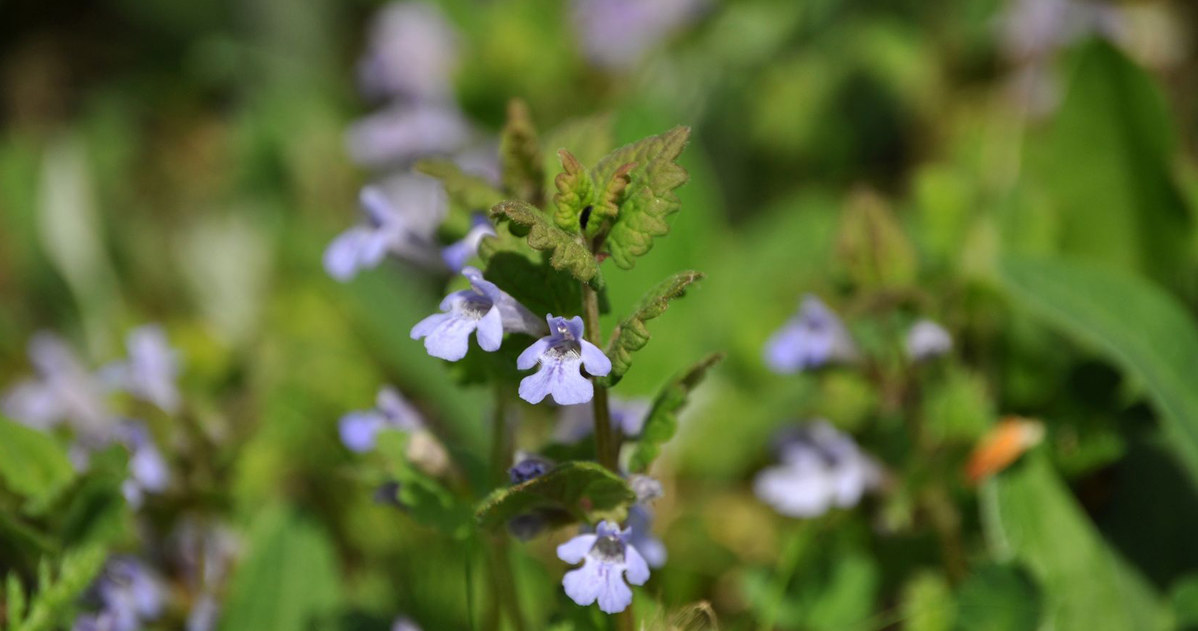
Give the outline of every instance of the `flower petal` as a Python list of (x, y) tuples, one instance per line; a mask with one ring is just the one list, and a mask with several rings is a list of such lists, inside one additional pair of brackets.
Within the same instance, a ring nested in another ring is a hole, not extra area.
[(356, 273), (360, 265), (359, 261), (360, 251), (364, 241), (369, 236), (369, 230), (361, 226), (355, 226), (342, 233), (332, 241), (326, 249), (323, 256), (323, 262), (326, 272), (335, 279), (343, 282), (352, 278)]
[(550, 392), (550, 380), (553, 374), (553, 370), (548, 365), (542, 365), (541, 369), (535, 373), (522, 379), (519, 386), (518, 393), (520, 397), (529, 403), (536, 404), (542, 401)]
[(446, 320), (453, 316), (449, 313), (438, 313), (429, 316), (414, 325), (410, 332), (411, 339), (420, 339), (429, 335)]
[(642, 585), (647, 582), (650, 576), (650, 571), (646, 560), (634, 546), (630, 545), (625, 545), (625, 576), (630, 584), (637, 585)]
[(444, 320), (431, 332), (425, 338), (425, 348), (431, 356), (451, 361), (457, 361), (463, 358), (467, 353), (469, 336), (476, 328), (478, 321), (455, 314), (449, 314), (448, 318)]
[(549, 378), (549, 388), (555, 402), (559, 405), (571, 405), (589, 402), (593, 396), (593, 383), (580, 373), (580, 360), (574, 360), (562, 360), (551, 368), (552, 372)]
[(594, 376), (604, 376), (610, 373), (612, 366), (610, 359), (595, 345), (585, 340), (580, 340), (581, 352), (581, 360), (588, 373)]
[(598, 535), (592, 534), (581, 534), (558, 546), (556, 551), (558, 558), (567, 563), (574, 564), (581, 562), (586, 556), (594, 545)]
[(383, 426), (385, 421), (382, 416), (374, 412), (352, 412), (343, 416), (339, 423), (339, 432), (342, 443), (350, 450), (361, 453), (374, 449), (376, 435)]
[(562, 583), (565, 593), (577, 604), (581, 606), (587, 606), (595, 602), (604, 588), (604, 578), (599, 571), (601, 564), (588, 557), (582, 567), (568, 572), (563, 576)]
[(495, 306), (494, 306), (477, 322), (476, 329), (476, 335), (479, 346), (485, 351), (492, 352), (498, 350), (501, 344), (503, 335), (503, 325), (499, 309)]
[(550, 345), (549, 338), (541, 338), (532, 344), (519, 355), (517, 359), (517, 368), (520, 370), (527, 370), (533, 368)]
[(613, 567), (609, 565), (601, 573), (602, 580), (601, 588), (597, 599), (600, 610), (606, 613), (612, 614), (621, 612), (631, 604), (632, 598), (632, 591), (625, 583), (618, 566)]

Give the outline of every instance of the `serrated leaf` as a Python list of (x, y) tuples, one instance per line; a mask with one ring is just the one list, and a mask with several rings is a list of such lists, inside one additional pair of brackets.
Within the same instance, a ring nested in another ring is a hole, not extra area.
[(554, 179), (557, 192), (553, 198), (557, 210), (554, 215), (555, 224), (563, 230), (572, 234), (581, 233), (581, 220), (584, 212), (591, 212), (587, 209), (594, 205), (595, 187), (588, 173), (581, 164), (569, 151), (563, 149), (558, 152), (561, 161), (562, 171)]
[(480, 527), (494, 530), (505, 526), (510, 519), (539, 509), (556, 509), (566, 511), (580, 520), (591, 521), (600, 514), (618, 511), (636, 499), (635, 494), (622, 477), (594, 462), (566, 462), (538, 477), (520, 484), (494, 491), (478, 506), (475, 515)]
[(468, 211), (485, 211), (504, 199), (503, 194), (482, 177), (464, 172), (456, 163), (448, 160), (422, 160), (415, 165), (415, 170), (441, 181), (451, 201)]
[(550, 263), (555, 269), (567, 271), (580, 281), (601, 286), (598, 264), (591, 252), (574, 236), (551, 224), (537, 208), (525, 202), (519, 201), (505, 201), (491, 208), (491, 216), (495, 218), (505, 217), (512, 222), (529, 228), (527, 243), (534, 249), (551, 252)]
[(510, 195), (539, 207), (543, 206), (543, 188), (544, 174), (539, 140), (527, 106), (523, 101), (514, 98), (508, 106), (506, 123), (501, 133), (500, 144), (500, 153), (502, 168), (502, 179), (505, 189)]
[(534, 313), (539, 314), (553, 314), (567, 317), (580, 314), (582, 300), (581, 286), (570, 273), (555, 270), (549, 262), (550, 256), (546, 253), (536, 253), (536, 261), (530, 260), (519, 253), (507, 251), (494, 252), (489, 259), (483, 276), (493, 282)]
[(1143, 381), (1153, 405), (1160, 414), (1166, 435), (1193, 478), (1198, 481), (1198, 393), (1193, 386), (1193, 377), (1198, 367), (1198, 329), (1188, 313), (1174, 298), (1146, 279), (1091, 264), (1067, 263), (1057, 260), (1029, 258), (1006, 258), (1001, 263), (1002, 280), (1014, 296), (1028, 305), (1033, 311), (1075, 338), (1092, 345), (1130, 374)]
[(70, 483), (74, 476), (74, 470), (65, 453), (52, 436), (0, 417), (0, 478), (10, 490), (28, 499), (30, 509), (35, 510), (42, 508), (51, 501)]
[(600, 161), (592, 172), (592, 180), (606, 187), (625, 165), (633, 162), (636, 166), (628, 174), (630, 179), (619, 206), (619, 212), (604, 243), (606, 249), (620, 268), (631, 269), (635, 263), (635, 258), (649, 251), (654, 237), (664, 236), (670, 230), (665, 218), (679, 209), (681, 203), (673, 191), (686, 182), (689, 176), (686, 170), (675, 162), (686, 145), (690, 131), (690, 127), (680, 126), (661, 134), (625, 146), (609, 154)]
[(336, 609), (340, 600), (336, 553), (331, 541), (317, 525), (286, 510), (273, 509), (257, 517), (248, 544), (247, 556), (237, 569), (230, 583), (229, 597), (219, 628), (223, 631), (256, 631), (266, 629), (281, 631), (302, 631), (313, 628), (325, 628), (322, 624)]
[(628, 465), (628, 470), (633, 473), (645, 472), (660, 452), (661, 447), (673, 437), (677, 429), (677, 414), (686, 404), (690, 393), (703, 379), (708, 369), (723, 359), (723, 354), (717, 353), (709, 356), (666, 385), (657, 396), (646, 418), (641, 434), (634, 447)]
[(992, 479), (984, 489), (983, 509), (988, 539), (999, 556), (1012, 556), (1028, 568), (1044, 591), (1044, 627), (1065, 631), (1087, 631), (1095, 629), (1134, 629), (1147, 631), (1166, 628), (1165, 608), (1147, 581), (1109, 546), (1050, 465), (1044, 453), (1035, 450), (1021, 464)]
[(705, 277), (701, 272), (687, 271), (675, 275), (661, 283), (643, 297), (635, 310), (618, 325), (605, 349), (605, 353), (612, 362), (612, 370), (608, 375), (598, 380), (600, 384), (609, 387), (614, 386), (630, 368), (632, 353), (644, 347), (650, 338), (646, 322), (663, 314), (672, 300), (683, 297), (688, 287)]

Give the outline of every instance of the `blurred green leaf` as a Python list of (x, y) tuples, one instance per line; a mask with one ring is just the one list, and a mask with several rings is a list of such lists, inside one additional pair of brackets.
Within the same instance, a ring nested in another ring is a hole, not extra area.
[(1135, 630), (1165, 629), (1165, 611), (1159, 598), (1139, 574), (1107, 545), (1051, 467), (1041, 451), (1033, 451), (1020, 464), (986, 483), (983, 507), (988, 538), (998, 558), (1011, 556), (1028, 567), (1044, 591), (1047, 622), (1060, 631)]
[(904, 628), (908, 631), (951, 631), (955, 617), (956, 607), (952, 592), (945, 577), (941, 573), (925, 570), (917, 573), (904, 584), (901, 594), (901, 612)]
[(506, 123), (501, 133), (500, 144), (500, 156), (502, 164), (502, 178), (505, 190), (518, 199), (539, 207), (543, 206), (543, 192), (542, 185), (544, 174), (539, 140), (527, 106), (524, 102), (514, 99), (508, 105)]
[(1193, 386), (1193, 378), (1198, 367), (1198, 329), (1183, 307), (1157, 286), (1131, 275), (1079, 263), (1069, 263), (1048, 259), (1008, 257), (1000, 263), (1002, 279), (1013, 295), (1027, 304), (1032, 310), (1080, 341), (1093, 345), (1123, 369), (1146, 385), (1152, 402), (1161, 416), (1166, 434), (1193, 476), (1198, 480), (1198, 391)]
[(642, 472), (648, 469), (660, 451), (661, 447), (673, 437), (677, 429), (677, 414), (687, 402), (690, 392), (702, 381), (708, 369), (723, 359), (723, 355), (718, 353), (711, 355), (692, 367), (685, 373), (671, 380), (657, 396), (647, 416), (640, 436), (636, 443), (631, 455), (628, 466), (630, 472)]
[(1170, 592), (1170, 600), (1173, 612), (1178, 629), (1186, 630), (1198, 628), (1198, 574), (1192, 574), (1176, 582)]
[(1032, 579), (1018, 566), (987, 564), (979, 567), (959, 586), (957, 597), (957, 620), (954, 628), (958, 631), (1032, 631), (1039, 627), (1042, 607), (1042, 598), (1039, 590)]
[(843, 211), (837, 239), (838, 258), (845, 266), (850, 278), (861, 288), (891, 287), (911, 283), (916, 275), (918, 261), (913, 247), (884, 199), (875, 193), (863, 190), (850, 196)]
[(937, 442), (956, 441), (972, 445), (994, 424), (996, 417), (992, 396), (988, 391), (985, 379), (958, 366), (949, 365), (943, 376), (927, 385), (922, 402), (923, 425), (929, 437)]
[(457, 164), (449, 160), (440, 160), (431, 159), (418, 162), (415, 167), (416, 171), (433, 177), (441, 181), (451, 201), (468, 211), (480, 211), (484, 212), (504, 199), (503, 194), (482, 177), (464, 172)]
[(1048, 146), (1036, 171), (1059, 204), (1062, 221), (1061, 232), (1064, 250), (1113, 267), (1140, 270), (1171, 287), (1178, 287), (1189, 274), (1185, 261), (1193, 227), (1186, 204), (1170, 172), (1175, 148), (1168, 107), (1151, 77), (1111, 44), (1095, 38), (1080, 51), (1067, 94), (1054, 123)]
[(595, 514), (618, 511), (635, 499), (635, 494), (624, 479), (594, 462), (567, 462), (542, 475), (517, 485), (496, 490), (481, 502), (476, 511), (476, 518), (481, 527), (494, 530), (502, 527), (512, 518), (539, 509), (561, 509), (584, 521), (592, 521)]
[(584, 213), (590, 213), (595, 201), (595, 186), (588, 172), (569, 151), (562, 149), (558, 153), (560, 158), (562, 171), (555, 177), (555, 186), (558, 192), (554, 197), (556, 209), (554, 219), (557, 226), (568, 233), (577, 234), (581, 231), (581, 222), (584, 218)]
[(628, 174), (630, 178), (619, 211), (604, 244), (618, 266), (624, 269), (632, 268), (637, 257), (647, 253), (652, 246), (652, 238), (666, 235), (670, 230), (665, 218), (680, 209), (680, 202), (673, 190), (686, 183), (690, 174), (675, 162), (687, 144), (690, 132), (690, 127), (679, 126), (659, 135), (650, 137), (622, 147), (604, 157), (592, 171), (592, 181), (606, 190), (610, 189), (609, 182), (619, 177), (624, 166), (631, 163), (635, 165)]
[(340, 601), (340, 586), (335, 551), (331, 542), (319, 527), (285, 509), (272, 508), (257, 516), (249, 538), (247, 553), (231, 580), (228, 600), (219, 628), (223, 631), (258, 631), (266, 629), (277, 631), (305, 631), (312, 628), (323, 628), (320, 623), (328, 622)]
[[(65, 552), (58, 564), (58, 572), (52, 572), (49, 560), (44, 558), (39, 565), (37, 588), (27, 595), (20, 594), (26, 616), (18, 625), (10, 611), (9, 628), (15, 631), (48, 631), (65, 628), (76, 611), (76, 604), (103, 567), (107, 553), (101, 546), (88, 546)], [(14, 575), (10, 574), (7, 588), (10, 594), (21, 591), (19, 584), (14, 579)]]
[(643, 297), (635, 310), (620, 323), (613, 332), (611, 339), (606, 346), (605, 353), (612, 362), (612, 371), (606, 376), (596, 380), (607, 387), (615, 386), (630, 367), (633, 353), (646, 345), (651, 337), (645, 322), (663, 314), (667, 309), (671, 301), (683, 297), (690, 286), (703, 279), (704, 274), (694, 271), (685, 271), (665, 280)]
[(527, 203), (515, 200), (502, 202), (491, 209), (491, 216), (496, 218), (504, 217), (517, 224), (529, 227), (528, 244), (535, 249), (552, 252), (550, 262), (555, 269), (567, 271), (580, 281), (601, 286), (598, 264), (589, 250), (574, 236), (551, 224), (540, 210)]
[(28, 509), (40, 511), (59, 494), (74, 478), (74, 470), (65, 453), (52, 436), (1, 417), (0, 418), (0, 476), (8, 488), (29, 499)]

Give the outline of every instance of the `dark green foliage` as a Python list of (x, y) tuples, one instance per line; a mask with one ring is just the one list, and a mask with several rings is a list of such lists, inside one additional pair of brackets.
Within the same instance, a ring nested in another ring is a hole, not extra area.
[(543, 213), (535, 207), (527, 203), (519, 201), (505, 201), (491, 208), (491, 216), (496, 219), (505, 218), (512, 222), (529, 228), (527, 242), (533, 249), (551, 252), (550, 263), (555, 269), (567, 271), (580, 281), (598, 286), (602, 285), (598, 263), (587, 247), (574, 236), (549, 222)]
[(635, 495), (623, 478), (598, 464), (589, 462), (566, 462), (538, 477), (520, 484), (495, 490), (478, 506), (475, 515), (480, 527), (493, 530), (504, 527), (511, 518), (540, 509), (555, 509), (564, 511), (580, 521), (592, 522), (609, 513), (619, 513), (635, 499)]

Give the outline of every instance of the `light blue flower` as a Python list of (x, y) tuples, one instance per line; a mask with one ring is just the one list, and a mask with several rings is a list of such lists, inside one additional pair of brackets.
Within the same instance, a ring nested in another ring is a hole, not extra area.
[(664, 566), (668, 558), (667, 550), (662, 540), (652, 533), (652, 525), (655, 517), (652, 508), (643, 503), (637, 503), (629, 508), (626, 522), (629, 532), (628, 542), (640, 553), (651, 568), (657, 569)]
[(431, 315), (415, 325), (411, 331), (411, 339), (424, 339), (427, 351), (432, 356), (451, 361), (461, 360), (466, 354), (470, 334), (475, 332), (479, 347), (490, 353), (498, 350), (505, 332), (533, 333), (544, 330), (535, 316), (513, 298), (494, 284), (484, 279), (480, 271), (473, 267), (465, 267), (461, 274), (471, 282), (472, 289), (453, 292), (440, 303), (441, 313)]
[(400, 616), (393, 621), (391, 631), (421, 631), (420, 627), (413, 621), (409, 618), (402, 616)]
[(921, 319), (914, 324), (908, 332), (905, 341), (905, 346), (908, 357), (914, 361), (920, 361), (946, 354), (952, 349), (952, 338), (946, 329), (931, 320)]
[(457, 37), (453, 27), (437, 6), (423, 2), (394, 2), (383, 7), (372, 20), (367, 49), (358, 66), (360, 85), (368, 96), (378, 98), (400, 98), (417, 101), (446, 101), (452, 97), (452, 72), (457, 62)]
[(645, 53), (660, 43), (674, 31), (697, 18), (706, 4), (706, 0), (573, 0), (573, 19), (578, 30), (584, 54), (595, 65), (611, 69), (625, 70), (635, 65)]
[(5, 391), (0, 407), (5, 414), (20, 422), (36, 429), (47, 430), (65, 422), (90, 439), (102, 439), (115, 425), (115, 417), (106, 405), (103, 385), (82, 363), (67, 343), (54, 334), (42, 332), (34, 335), (29, 344), (29, 356), (37, 375), (19, 382)]
[(517, 369), (528, 370), (540, 363), (539, 371), (523, 379), (519, 387), (519, 396), (534, 405), (550, 395), (558, 405), (573, 405), (590, 401), (593, 395), (593, 383), (580, 373), (583, 366), (592, 376), (603, 376), (609, 373), (612, 366), (610, 361), (599, 348), (584, 339), (584, 327), (582, 318), (577, 316), (569, 320), (549, 314), (546, 319), (549, 326), (550, 335), (543, 337), (527, 348), (517, 359)]
[(622, 612), (632, 601), (632, 591), (625, 582), (634, 585), (642, 585), (649, 579), (650, 570), (646, 561), (629, 540), (632, 532), (628, 529), (620, 530), (618, 525), (602, 520), (598, 525), (595, 533), (579, 535), (557, 547), (557, 555), (563, 561), (570, 564), (584, 563), (581, 567), (566, 573), (562, 582), (566, 594), (578, 605), (585, 606), (597, 602), (603, 612), (611, 614)]
[(358, 200), (363, 214), (363, 222), (347, 230), (333, 240), (325, 251), (323, 261), (327, 273), (335, 279), (344, 282), (354, 277), (360, 270), (377, 267), (389, 254), (418, 262), (429, 262), (437, 258), (431, 236), (447, 211), (448, 199), (440, 183), (431, 178), (417, 175), (405, 175), (390, 179), (385, 185), (363, 187)]
[(781, 465), (764, 470), (754, 480), (754, 490), (756, 495), (784, 515), (801, 518), (817, 517), (834, 507), (848, 508), (857, 504), (866, 491), (876, 487), (881, 482), (881, 469), (874, 460), (860, 450), (852, 438), (840, 432), (822, 419), (809, 423), (783, 437), (779, 442)]
[(156, 325), (146, 325), (130, 331), (125, 340), (129, 359), (108, 365), (102, 371), (102, 378), (111, 385), (125, 390), (135, 397), (148, 402), (171, 414), (178, 411), (181, 399), (176, 383), (179, 370), (177, 355), (170, 345), (162, 328)]
[(139, 508), (146, 493), (157, 494), (167, 489), (171, 478), (169, 468), (164, 458), (155, 445), (150, 434), (144, 424), (136, 421), (128, 421), (119, 429), (119, 439), (130, 451), (130, 458), (128, 462), (129, 476), (122, 484), (122, 490), (127, 502), (134, 508)]
[(162, 609), (165, 590), (160, 580), (141, 562), (131, 557), (116, 557), (108, 561), (93, 589), (101, 604), (101, 611), (83, 615), (76, 619), (73, 629), (77, 631), (138, 631), (147, 622), (159, 617)]
[(351, 412), (342, 417), (339, 424), (340, 437), (344, 445), (351, 450), (359, 453), (369, 451), (374, 448), (378, 432), (387, 428), (410, 432), (424, 427), (423, 417), (394, 387), (386, 386), (378, 392), (375, 409)]
[(471, 140), (472, 132), (466, 119), (454, 106), (445, 104), (420, 103), (394, 105), (357, 121), (346, 131), (346, 146), (352, 160), (364, 166), (380, 168), (404, 165), (422, 157), (435, 156), (448, 156), (465, 147)]
[(776, 372), (786, 374), (818, 367), (830, 362), (852, 360), (856, 355), (856, 348), (839, 318), (821, 301), (815, 296), (808, 294), (801, 301), (798, 313), (766, 343), (765, 359), (770, 368)]
[(447, 266), (454, 272), (460, 272), (468, 261), (477, 255), (479, 246), (484, 238), (488, 236), (495, 236), (496, 232), (490, 221), (485, 216), (478, 214), (472, 218), (472, 227), (462, 239), (442, 249), (442, 257)]

